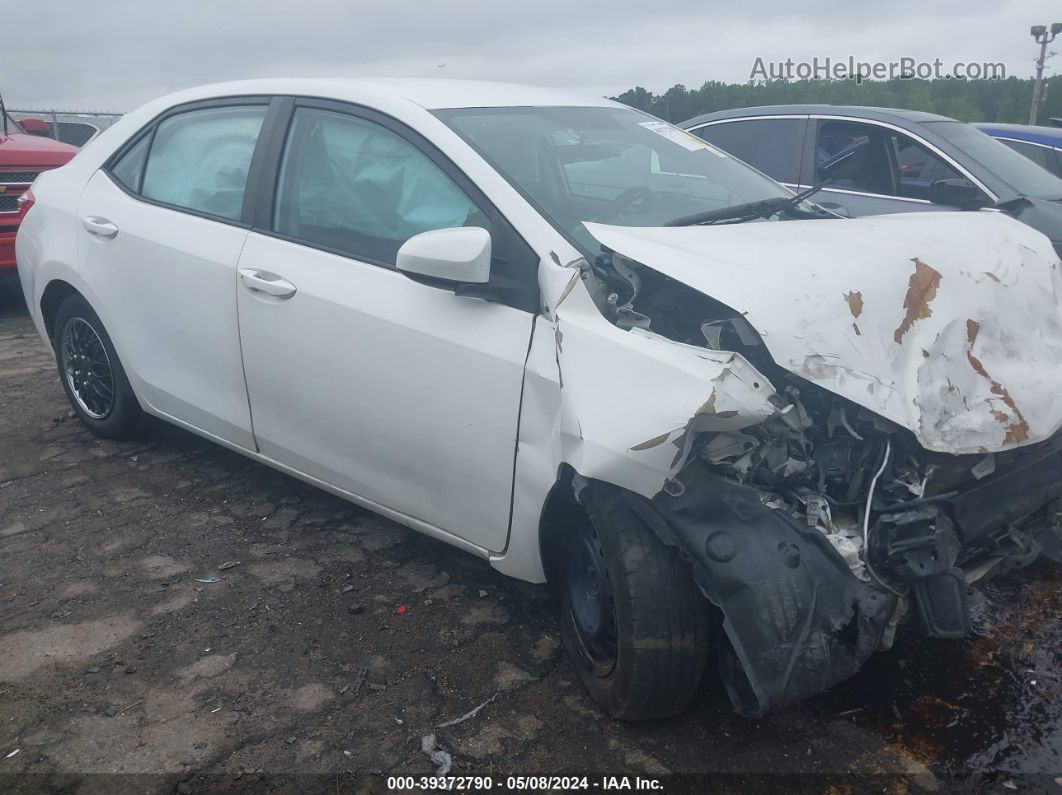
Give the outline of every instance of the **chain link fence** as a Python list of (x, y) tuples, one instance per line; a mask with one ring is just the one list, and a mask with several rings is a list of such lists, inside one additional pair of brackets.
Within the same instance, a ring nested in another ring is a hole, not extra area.
[(115, 112), (76, 111), (53, 109), (8, 109), (9, 116), (17, 121), (27, 133), (47, 137), (80, 147), (116, 122), (123, 114)]

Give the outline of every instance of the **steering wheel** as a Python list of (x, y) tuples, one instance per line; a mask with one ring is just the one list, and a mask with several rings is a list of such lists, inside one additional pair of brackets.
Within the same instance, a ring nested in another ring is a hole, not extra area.
[(655, 202), (657, 198), (656, 192), (644, 186), (634, 186), (623, 191), (612, 200), (609, 204), (598, 216), (599, 221), (611, 220), (623, 214), (628, 208), (640, 204), (648, 206)]

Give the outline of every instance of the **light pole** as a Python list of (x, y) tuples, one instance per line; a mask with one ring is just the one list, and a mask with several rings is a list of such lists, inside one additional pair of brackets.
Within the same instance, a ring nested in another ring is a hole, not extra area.
[(1040, 46), (1040, 54), (1036, 62), (1036, 76), (1034, 86), (1034, 91), (1029, 120), (1029, 125), (1035, 125), (1037, 121), (1038, 108), (1042, 100), (1042, 78), (1046, 55), (1046, 49), (1048, 44), (1054, 41), (1055, 37), (1062, 31), (1062, 23), (1053, 23), (1050, 27), (1050, 31), (1043, 25), (1032, 26), (1030, 32), (1034, 39)]

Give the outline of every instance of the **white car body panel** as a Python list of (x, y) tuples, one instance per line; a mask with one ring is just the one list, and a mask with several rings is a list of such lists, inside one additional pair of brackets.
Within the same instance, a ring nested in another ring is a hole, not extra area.
[(1044, 235), (1000, 213), (936, 213), (870, 217), (840, 222), (789, 222), (673, 228), (624, 228), (587, 224), (592, 234), (607, 247), (690, 286), (745, 315), (779, 365), (912, 431), (926, 449), (955, 454), (993, 452), (1045, 440), (1062, 428), (1062, 395), (1057, 386), (1062, 362), (1062, 274), (1057, 256)]
[(522, 374), (531, 332), (532, 314), (420, 284), (397, 272), (260, 234), (250, 233), (239, 266), (277, 274), (297, 287), (296, 295), (283, 300), (243, 288), (239, 289), (239, 321), (247, 384), (257, 443), (262, 455), (402, 513), (454, 531), (477, 546), (496, 551), (503, 549), (507, 535)]
[(122, 191), (106, 174), (98, 170), (89, 181), (78, 205), (78, 218), (100, 217), (112, 220), (120, 229), (112, 240), (79, 229), (78, 268), (92, 291), (90, 301), (114, 338), (122, 341), (121, 356), (140, 400), (159, 413), (183, 419), (242, 448), (253, 449), (250, 414), (247, 404), (235, 310), (237, 261), (247, 235), (246, 229), (139, 201)]

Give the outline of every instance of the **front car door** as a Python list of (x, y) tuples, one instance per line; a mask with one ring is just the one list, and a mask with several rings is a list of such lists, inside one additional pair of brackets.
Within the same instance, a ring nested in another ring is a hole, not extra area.
[(971, 179), (956, 163), (934, 147), (891, 125), (871, 121), (842, 118), (819, 117), (812, 119), (812, 139), (804, 181), (807, 188), (829, 178), (829, 184), (809, 198), (828, 209), (842, 208), (852, 217), (889, 213), (954, 210), (958, 208), (930, 201), (929, 188), (934, 179)]
[(213, 100), (174, 109), (139, 133), (90, 179), (79, 201), (79, 267), (95, 293), (88, 297), (111, 332), (138, 396), (153, 410), (242, 448), (254, 447), (243, 376), (236, 316), (236, 265), (247, 234), (248, 180), (270, 101), (264, 97)]
[[(508, 529), (522, 379), (537, 304), (535, 255), (463, 174), (417, 133), (380, 114), (335, 102), (300, 100), (292, 105), (286, 136), (272, 144), (277, 171), (276, 186), (263, 192), (254, 225), (240, 258), (239, 327), (255, 437), (260, 454), (375, 506), (380, 506), (488, 550), (504, 549)], [(399, 245), (419, 232), (465, 225), (483, 226), (493, 234), (492, 301), (413, 281), (394, 268)]]

